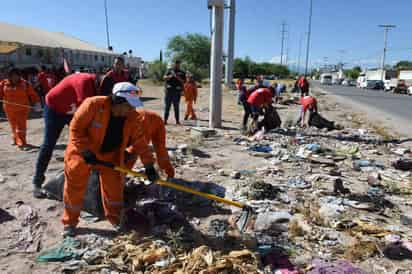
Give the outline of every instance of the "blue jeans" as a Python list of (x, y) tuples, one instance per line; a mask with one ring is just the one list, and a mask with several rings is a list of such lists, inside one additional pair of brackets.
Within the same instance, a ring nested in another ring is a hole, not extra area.
[(171, 106), (173, 105), (175, 116), (176, 123), (179, 123), (179, 110), (180, 100), (181, 96), (180, 93), (167, 91), (165, 97), (165, 106), (164, 119), (165, 123), (167, 123), (169, 116)]
[(73, 116), (71, 115), (62, 115), (57, 113), (51, 109), (46, 104), (44, 110), (44, 119), (45, 123), (44, 136), (43, 144), (41, 145), (39, 154), (37, 159), (36, 166), (35, 175), (33, 179), (33, 184), (39, 187), (42, 185), (45, 179), (45, 174), (53, 152), (59, 137), (64, 127), (69, 124)]

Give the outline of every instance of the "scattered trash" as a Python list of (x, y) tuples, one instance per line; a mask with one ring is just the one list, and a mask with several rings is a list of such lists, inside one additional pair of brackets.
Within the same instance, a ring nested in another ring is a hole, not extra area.
[(392, 166), (396, 169), (404, 171), (411, 171), (412, 169), (412, 160), (410, 159), (400, 159), (392, 163)]
[(317, 259), (312, 262), (312, 266), (310, 271), (307, 272), (307, 274), (324, 274), (328, 273), (339, 274), (360, 274), (364, 273), (361, 269), (354, 267), (350, 262), (343, 260), (331, 263), (329, 263), (319, 259)]
[(15, 219), (15, 217), (5, 210), (1, 208), (0, 209), (0, 224), (10, 221)]
[(307, 189), (312, 187), (312, 185), (311, 183), (304, 180), (303, 178), (298, 177), (296, 178), (292, 178), (288, 180), (288, 186), (293, 188), (302, 189)]
[[(287, 231), (287, 225), (289, 221), (292, 217), (289, 212), (281, 211), (277, 211), (279, 212), (266, 212), (258, 214), (255, 221), (254, 228), (255, 231), (265, 231), (272, 230), (269, 232), (273, 233), (285, 231)], [(286, 224), (286, 226), (282, 226), (282, 224)]]
[(400, 215), (400, 220), (401, 224), (405, 225), (406, 226), (412, 227), (412, 215), (409, 214), (411, 213), (404, 213)]
[(308, 150), (314, 153), (318, 153), (321, 152), (321, 146), (318, 144), (308, 144), (303, 147), (307, 150)]
[(80, 256), (79, 250), (80, 246), (80, 241), (70, 237), (66, 237), (63, 242), (54, 247), (40, 253), (37, 257), (36, 262), (61, 262), (68, 261), (74, 259), (78, 259)]
[(281, 192), (280, 188), (262, 181), (254, 181), (250, 186), (250, 188), (248, 192), (248, 199), (251, 200), (259, 200), (272, 199), (272, 200), (278, 197), (279, 192)]
[(240, 179), (241, 177), (241, 172), (237, 171), (233, 171), (230, 176), (232, 179)]
[(211, 220), (209, 226), (209, 231), (214, 235), (219, 238), (223, 238), (228, 230), (229, 226), (229, 223), (225, 220), (213, 219), (215, 220)]
[(344, 187), (343, 185), (343, 181), (339, 178), (337, 178), (334, 183), (333, 192), (336, 194), (342, 194), (344, 195), (349, 194), (351, 193), (349, 189)]
[(248, 150), (262, 153), (268, 153), (272, 151), (273, 150), (272, 147), (268, 146), (254, 145), (256, 146), (252, 146), (248, 148)]
[(2, 184), (6, 182), (7, 180), (6, 176), (5, 178), (1, 173), (0, 175), (0, 184)]

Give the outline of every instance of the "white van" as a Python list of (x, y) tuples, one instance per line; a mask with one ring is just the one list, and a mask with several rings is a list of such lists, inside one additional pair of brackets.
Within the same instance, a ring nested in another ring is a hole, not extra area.
[(321, 74), (320, 79), (320, 81), (321, 85), (332, 85), (332, 75), (330, 74)]

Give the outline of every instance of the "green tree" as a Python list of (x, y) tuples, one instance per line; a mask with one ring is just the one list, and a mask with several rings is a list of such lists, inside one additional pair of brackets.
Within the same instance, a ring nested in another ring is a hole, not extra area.
[(344, 72), (346, 76), (347, 77), (351, 79), (357, 79), (359, 76), (362, 70), (361, 69), (359, 66), (357, 66), (349, 70), (347, 70)]
[(148, 71), (148, 77), (155, 81), (159, 81), (157, 82), (163, 81), (163, 78), (166, 73), (167, 69), (167, 64), (159, 60), (158, 60), (149, 64)]
[(289, 69), (285, 66), (280, 65), (267, 62), (257, 63), (253, 61), (248, 57), (243, 59), (237, 58), (234, 61), (234, 77), (252, 78), (258, 75), (273, 75), (282, 78), (289, 77), (290, 73)]
[(182, 68), (191, 72), (194, 76), (196, 80), (200, 80), (204, 78), (208, 77), (209, 73), (210, 63), (210, 51), (211, 45), (209, 37), (201, 34), (195, 33), (187, 33), (189, 34), (175, 36), (170, 39), (167, 45), (167, 51), (166, 53), (170, 60), (182, 60)]
[(412, 61), (401, 61), (399, 62), (395, 65), (395, 67), (396, 69), (401, 70), (412, 70)]

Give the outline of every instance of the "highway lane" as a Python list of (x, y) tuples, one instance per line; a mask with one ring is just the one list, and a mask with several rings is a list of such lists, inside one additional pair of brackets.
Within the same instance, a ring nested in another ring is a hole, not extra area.
[(315, 87), (322, 89), (329, 93), (339, 96), (341, 96), (354, 102), (362, 104), (376, 109), (391, 115), (409, 120), (412, 118), (412, 96), (404, 95), (400, 95), (382, 91), (373, 90), (359, 89), (355, 87), (348, 87), (335, 85), (331, 86), (326, 86), (320, 85), (320, 83), (316, 81), (312, 81), (311, 84)]

